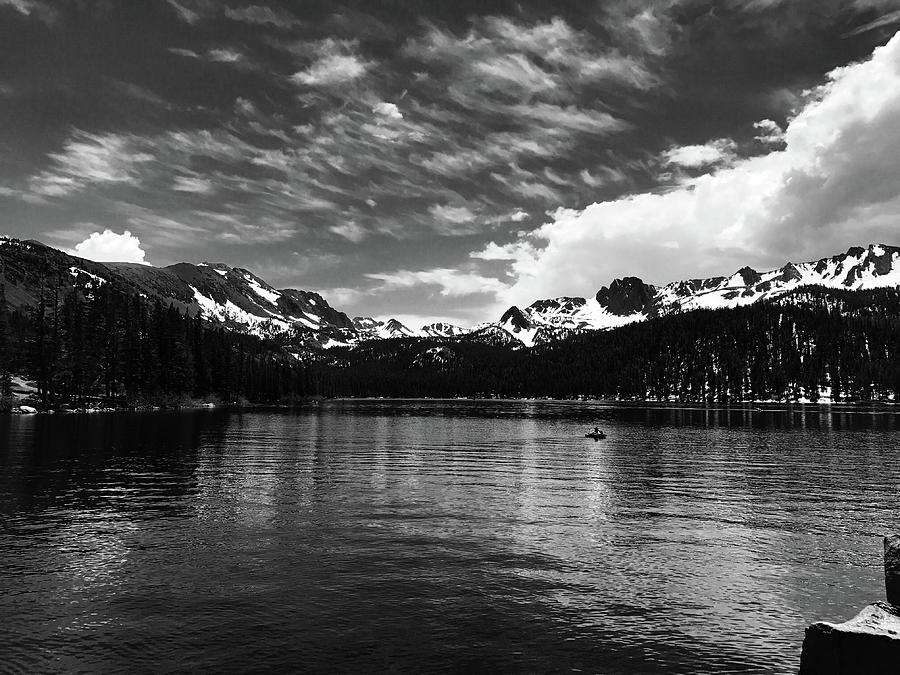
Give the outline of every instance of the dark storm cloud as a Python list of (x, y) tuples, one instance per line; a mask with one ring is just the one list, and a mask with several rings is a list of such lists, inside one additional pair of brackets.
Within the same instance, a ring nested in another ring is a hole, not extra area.
[(884, 0), (797, 2), (738, 0), (490, 2), (423, 3), (411, 0), (320, 2), (157, 0), (147, 2), (0, 0), (0, 202), (9, 232), (68, 244), (101, 229), (129, 230), (143, 242), (150, 261), (217, 258), (272, 271), (272, 282), (334, 291), (354, 312), (416, 311), (471, 317), (508, 280), (498, 262), (468, 255), (533, 230), (559, 207), (573, 208), (643, 190), (666, 189), (698, 172), (776, 147), (802, 91), (820, 83), (827, 70), (864, 56), (886, 38), (900, 5)]

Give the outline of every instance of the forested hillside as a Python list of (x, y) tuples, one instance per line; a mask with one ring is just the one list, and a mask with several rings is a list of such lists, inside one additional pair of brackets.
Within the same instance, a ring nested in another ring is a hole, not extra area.
[(41, 285), (37, 307), (10, 309), (0, 285), (0, 396), (8, 410), (11, 375), (15, 373), (37, 383), (36, 403), (43, 409), (90, 404), (108, 406), (175, 405), (191, 400), (281, 402), (297, 398), (314, 388), (297, 359), (274, 343), (218, 327), (154, 299), (126, 293), (107, 283), (89, 288), (65, 287), (46, 279)]
[(529, 349), (514, 349), (500, 341), (493, 345), (474, 336), (380, 340), (314, 353), (293, 353), (280, 343), (229, 330), (177, 308), (106, 283), (64, 287), (47, 278), (41, 282), (36, 307), (9, 308), (0, 286), (0, 392), (8, 409), (11, 374), (36, 382), (35, 401), (41, 408), (99, 406), (175, 405), (198, 400), (287, 404), (307, 396), (578, 396), (706, 402), (733, 402), (761, 400), (896, 400), (900, 391), (900, 289), (877, 289), (860, 292), (807, 287), (773, 301), (734, 309), (702, 310), (667, 316), (606, 331), (593, 331)]
[(759, 400), (895, 400), (900, 392), (900, 290), (847, 291), (810, 288), (797, 291), (774, 302), (733, 309), (695, 311), (661, 318), (608, 331), (587, 333), (519, 352), (462, 341), (385, 341), (345, 353), (346, 368), (330, 368), (322, 376), (334, 382), (334, 390), (345, 395), (424, 396), (486, 395), (571, 397), (580, 395), (613, 398), (733, 402)]

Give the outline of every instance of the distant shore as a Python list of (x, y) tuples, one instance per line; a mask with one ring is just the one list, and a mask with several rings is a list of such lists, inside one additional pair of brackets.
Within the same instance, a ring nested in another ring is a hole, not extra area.
[(210, 410), (246, 411), (279, 409), (286, 410), (302, 407), (317, 406), (327, 402), (405, 401), (462, 402), (511, 402), (560, 403), (571, 404), (584, 403), (604, 405), (612, 407), (648, 407), (657, 409), (732, 410), (742, 410), (750, 412), (762, 412), (771, 411), (778, 407), (836, 407), (840, 408), (859, 407), (867, 409), (897, 407), (898, 401), (824, 401), (814, 402), (806, 400), (796, 401), (780, 401), (774, 400), (734, 402), (720, 402), (664, 401), (651, 399), (629, 400), (582, 398), (483, 397), (342, 397), (333, 398), (313, 397), (288, 403), (213, 402), (198, 402), (173, 405), (146, 405), (66, 407), (44, 409), (30, 404), (13, 405), (11, 409), (0, 413), (8, 415), (60, 415), (141, 412), (168, 412)]

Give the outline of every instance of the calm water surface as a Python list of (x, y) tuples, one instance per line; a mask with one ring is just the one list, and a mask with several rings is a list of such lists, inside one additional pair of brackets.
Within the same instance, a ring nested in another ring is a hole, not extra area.
[[(588, 403), (432, 401), (331, 402), (306, 410), (244, 413), (220, 411), (1, 418), (0, 436), (0, 670), (12, 672), (131, 671), (290, 671), (695, 673), (796, 672), (804, 626), (815, 619), (845, 619), (882, 596), (881, 535), (899, 529), (900, 464), (896, 448), (900, 421), (893, 412), (820, 408), (756, 411), (621, 408)], [(606, 442), (582, 438), (587, 425), (606, 428)]]

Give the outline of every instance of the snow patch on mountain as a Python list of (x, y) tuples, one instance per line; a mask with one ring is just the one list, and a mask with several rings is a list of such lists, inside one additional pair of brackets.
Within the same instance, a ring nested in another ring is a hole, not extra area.
[(258, 279), (249, 273), (245, 273), (244, 278), (247, 282), (250, 289), (260, 297), (272, 304), (277, 306), (277, 301), (282, 295), (267, 286), (263, 286)]
[(470, 331), (452, 324), (441, 322), (425, 325), (421, 328), (420, 332), (423, 336), (430, 337), (440, 337), (444, 338), (457, 337)]

